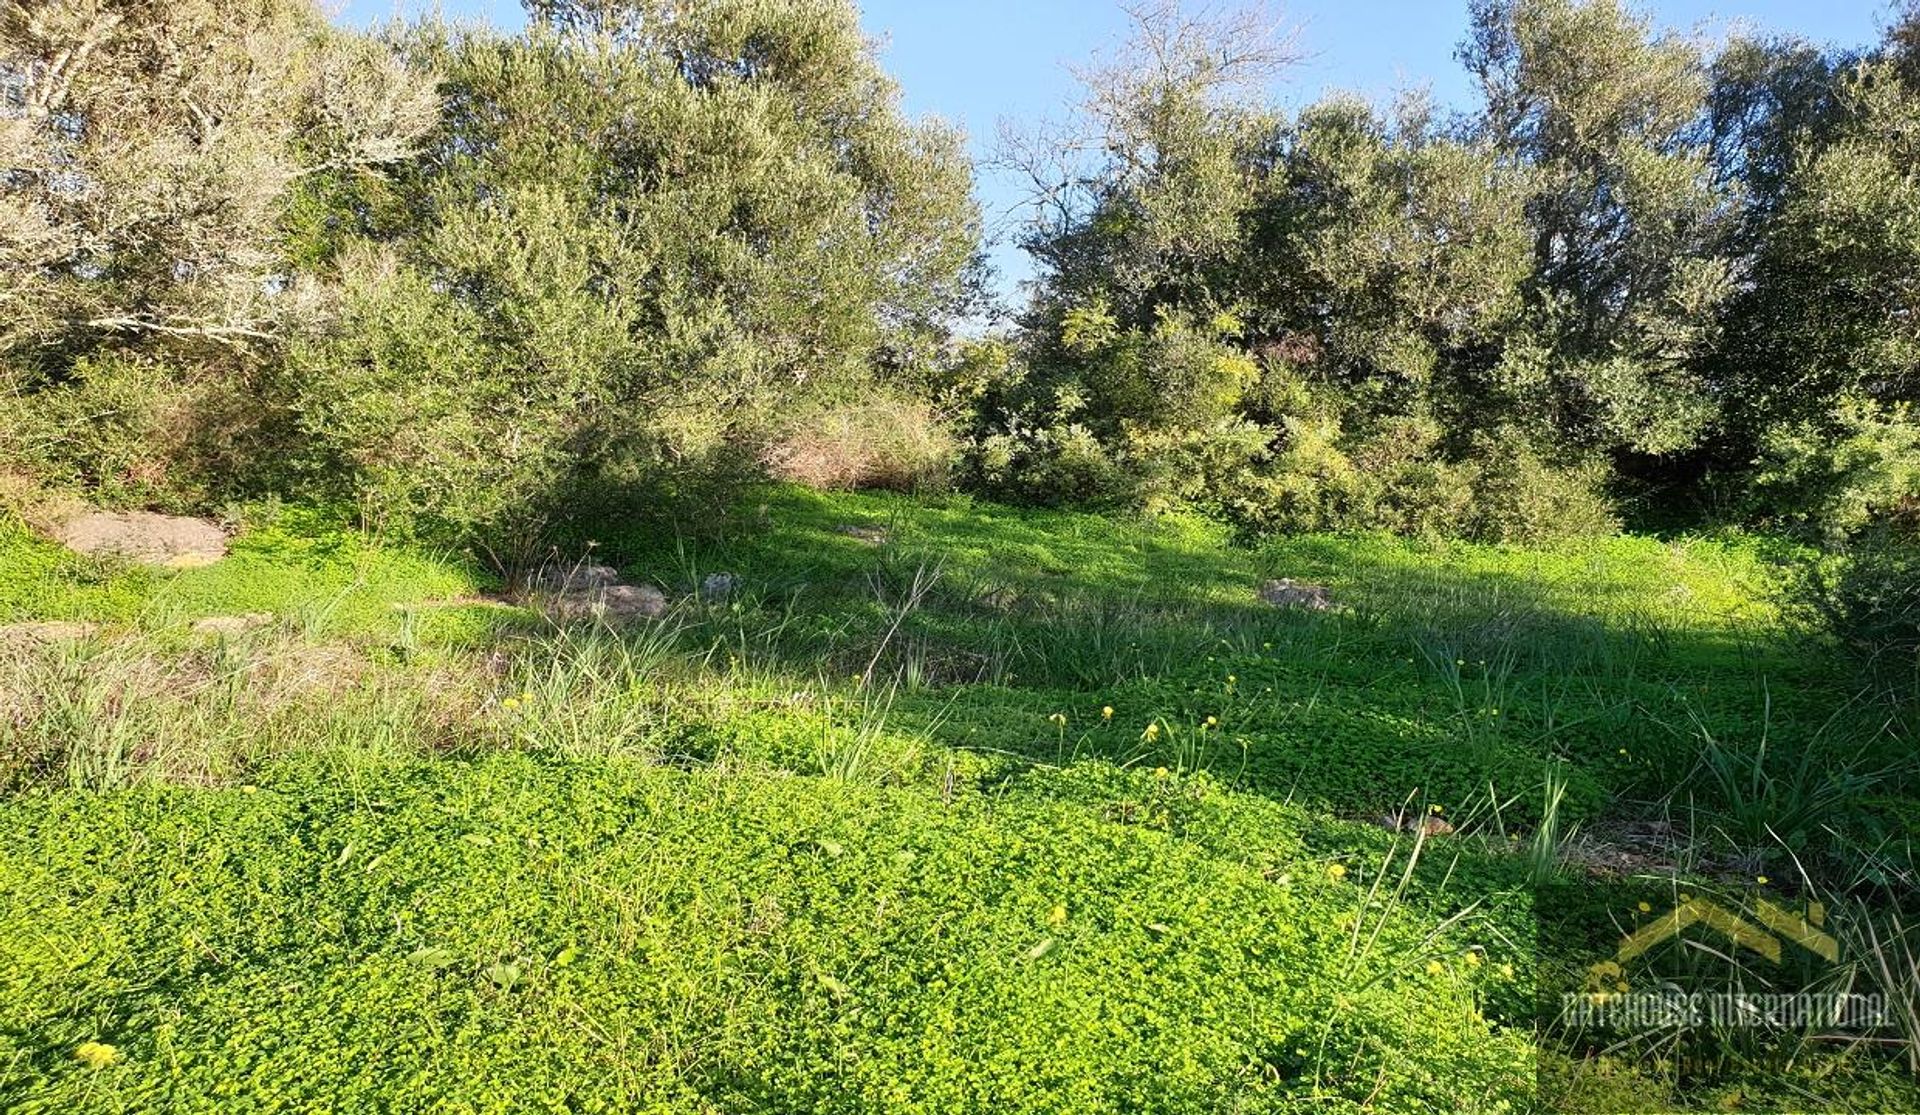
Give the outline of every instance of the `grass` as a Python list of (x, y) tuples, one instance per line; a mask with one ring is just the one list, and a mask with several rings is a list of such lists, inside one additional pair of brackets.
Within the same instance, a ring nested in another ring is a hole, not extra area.
[[(0, 643), (0, 1103), (9, 1110), (1222, 1111), (1626, 1110), (1625, 1103), (1758, 1110), (1920, 1110), (1903, 1047), (1804, 1045), (1783, 1062), (1759, 1050), (1711, 1075), (1644, 1049), (1629, 1063), (1564, 1054), (1535, 1022), (1535, 989), (1568, 949), (1542, 934), (1548, 912), (1608, 948), (1628, 897), (1661, 897), (1648, 862), (1604, 876), (1584, 852), (1656, 825), (1668, 864), (1704, 884), (1767, 873), (1869, 908), (1849, 971), (1910, 996), (1911, 912), (1884, 897), (1911, 887), (1912, 752), (1899, 721), (1855, 691), (1844, 663), (1794, 623), (1779, 546), (1762, 539), (1616, 538), (1545, 550), (1312, 536), (1245, 548), (1193, 519), (1148, 522), (776, 488), (692, 531), (606, 530), (595, 551), (675, 600), (669, 618), (626, 633), (548, 627), (530, 612), (475, 598), (487, 584), (457, 558), (379, 546), (296, 509), (261, 511), (222, 564), (169, 576), (71, 558), (16, 526), (0, 526), (0, 620), (94, 620), (103, 630), (71, 644)], [(1331, 586), (1337, 612), (1281, 612), (1256, 601), (1259, 583), (1281, 575)], [(195, 634), (193, 619), (250, 612), (275, 616), (263, 629), (225, 638)], [(735, 579), (723, 601), (699, 592), (716, 572)]]

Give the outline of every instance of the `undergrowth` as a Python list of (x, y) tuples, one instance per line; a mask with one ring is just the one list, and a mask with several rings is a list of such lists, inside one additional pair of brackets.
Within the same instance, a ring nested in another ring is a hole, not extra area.
[[(17, 1110), (301, 1108), (321, 1092), (336, 1106), (509, 1110), (1534, 1110), (1604, 1110), (1620, 1093), (1688, 1105), (1907, 1095), (1895, 1056), (1756, 1062), (1711, 1088), (1648, 1057), (1623, 1065), (1560, 1058), (1534, 1026), (1540, 896), (1601, 871), (1615, 881), (1565, 892), (1602, 939), (1634, 872), (1790, 879), (1839, 906), (1910, 884), (1911, 757), (1899, 727), (1794, 620), (1774, 542), (1617, 538), (1544, 550), (1308, 536), (1245, 549), (1195, 520), (1120, 521), (975, 504), (775, 490), (696, 529), (605, 531), (596, 552), (670, 597), (668, 616), (625, 630), (556, 626), (501, 598), (460, 559), (384, 547), (297, 509), (258, 514), (221, 564), (170, 575), (72, 558), (14, 525), (0, 532), (4, 619), (98, 622), (83, 638), (0, 638), (0, 948), (5, 948), (0, 1098)], [(1895, 985), (1913, 943), (1898, 909), (1855, 924), (1858, 977)], [(1328, 585), (1331, 612), (1273, 609), (1255, 591), (1278, 576)], [(202, 635), (194, 619), (253, 612), (271, 617), (252, 630)], [(1606, 859), (1646, 829), (1667, 834), (1658, 855)], [(102, 1069), (74, 1059), (88, 1041), (114, 1051)]]

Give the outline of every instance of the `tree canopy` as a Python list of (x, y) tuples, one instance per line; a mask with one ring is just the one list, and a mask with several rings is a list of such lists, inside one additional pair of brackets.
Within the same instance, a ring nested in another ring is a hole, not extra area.
[[(524, 538), (809, 456), (867, 459), (881, 445), (959, 448), (954, 473), (979, 491), (1016, 500), (1203, 509), (1250, 531), (1369, 528), (1506, 538), (1605, 529), (1625, 514), (1763, 520), (1836, 538), (1920, 506), (1920, 332), (1920, 8), (1896, 10), (1881, 41), (1843, 50), (1751, 37), (1714, 44), (1662, 32), (1619, 0), (1473, 0), (1458, 55), (1479, 96), (1453, 113), (1412, 94), (1384, 107), (1339, 94), (1289, 113), (1270, 94), (1299, 54), (1271, 12), (1142, 0), (1126, 47), (1083, 72), (1085, 96), (1066, 126), (1006, 135), (1001, 162), (1032, 182), (1035, 216), (1021, 238), (1042, 276), (1006, 328), (982, 334), (981, 229), (961, 135), (905, 113), (848, 0), (533, 0), (517, 34), (427, 21), (360, 33), (333, 28), (310, 0), (85, 0), (0, 4), (0, 383), (18, 402), (0, 420), (6, 466), (127, 503), (203, 505), (235, 495), (287, 492), (358, 506), (371, 521), (447, 539)], [(920, 475), (813, 459), (815, 476)]]

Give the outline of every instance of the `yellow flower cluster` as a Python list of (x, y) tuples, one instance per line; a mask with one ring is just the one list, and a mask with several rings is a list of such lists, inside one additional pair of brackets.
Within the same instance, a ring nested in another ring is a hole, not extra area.
[(104, 1068), (120, 1060), (119, 1050), (113, 1045), (97, 1041), (88, 1041), (79, 1045), (74, 1054), (75, 1059), (96, 1070)]

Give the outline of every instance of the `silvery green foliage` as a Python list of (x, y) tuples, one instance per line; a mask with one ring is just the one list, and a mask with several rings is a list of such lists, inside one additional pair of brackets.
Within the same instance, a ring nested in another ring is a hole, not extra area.
[(752, 460), (779, 415), (818, 399), (867, 391), (889, 375), (909, 376), (940, 347), (977, 247), (977, 221), (958, 135), (941, 125), (907, 120), (848, 3), (729, 2), (536, 6), (534, 23), (520, 36), (426, 24), (404, 34), (407, 54), (442, 74), (446, 112), (394, 190), (355, 205), (373, 216), (351, 237), (320, 237), (351, 295), (339, 320), (298, 354), (292, 379), (307, 430), (326, 455), (317, 471), (376, 497), (384, 515), (445, 534), (523, 533), (587, 505), (610, 506), (730, 460)]

